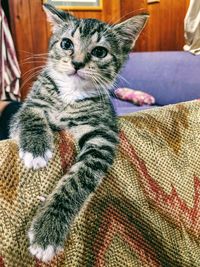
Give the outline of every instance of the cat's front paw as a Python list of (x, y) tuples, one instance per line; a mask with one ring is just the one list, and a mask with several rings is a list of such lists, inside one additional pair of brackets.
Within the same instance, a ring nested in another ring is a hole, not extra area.
[(34, 218), (30, 229), (28, 234), (30, 245), (29, 249), (30, 253), (38, 259), (44, 262), (48, 262), (52, 260), (54, 256), (63, 250), (64, 243), (67, 232), (68, 229), (60, 216), (49, 210), (46, 211)]
[(35, 170), (42, 168), (43, 168), (47, 165), (48, 161), (52, 158), (53, 155), (51, 151), (49, 150), (46, 151), (43, 156), (37, 156), (35, 157), (32, 153), (25, 151), (24, 151), (21, 149), (19, 153), (20, 160), (21, 159), (24, 163), (25, 167), (31, 169), (31, 168)]
[(63, 249), (64, 248), (60, 247), (55, 248), (54, 246), (50, 245), (45, 248), (45, 249), (38, 244), (33, 244), (35, 245), (31, 245), (29, 248), (30, 253), (39, 260), (46, 263), (51, 261), (54, 257), (56, 255), (63, 251)]

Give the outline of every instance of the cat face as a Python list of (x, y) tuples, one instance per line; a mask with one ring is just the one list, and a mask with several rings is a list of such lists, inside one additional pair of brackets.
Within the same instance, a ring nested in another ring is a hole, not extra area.
[(117, 45), (113, 41), (112, 32), (107, 25), (99, 21), (90, 19), (83, 20), (71, 20), (68, 25), (56, 30), (52, 38), (49, 53), (49, 61), (52, 67), (59, 72), (67, 75), (76, 81), (78, 80), (81, 83), (87, 83), (97, 85), (102, 84), (106, 86), (110, 85), (117, 72), (118, 65), (113, 63), (118, 61), (116, 57)]
[(48, 20), (52, 23), (53, 29), (53, 34), (51, 38), (49, 47), (48, 68), (55, 70), (64, 77), (66, 76), (76, 83), (90, 87), (102, 87), (106, 88), (110, 87), (114, 80), (122, 65), (126, 59), (129, 52), (132, 48), (140, 32), (144, 26), (148, 15), (145, 14), (136, 16), (122, 23), (114, 25), (110, 25), (95, 19), (78, 19), (68, 13), (56, 9), (47, 4), (43, 6), (47, 14)]

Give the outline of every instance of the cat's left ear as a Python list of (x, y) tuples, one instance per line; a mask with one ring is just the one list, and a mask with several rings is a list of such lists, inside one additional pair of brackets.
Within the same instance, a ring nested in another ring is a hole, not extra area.
[(113, 26), (114, 32), (115, 30), (118, 36), (119, 34), (119, 39), (126, 44), (131, 44), (131, 50), (134, 46), (136, 41), (144, 27), (149, 17), (149, 14), (145, 13), (144, 13), (137, 15), (122, 22)]
[(77, 19), (69, 13), (55, 8), (55, 7), (49, 4), (45, 4), (44, 3), (43, 8), (47, 16), (48, 21), (51, 23), (53, 31), (54, 32), (65, 24), (71, 22)]

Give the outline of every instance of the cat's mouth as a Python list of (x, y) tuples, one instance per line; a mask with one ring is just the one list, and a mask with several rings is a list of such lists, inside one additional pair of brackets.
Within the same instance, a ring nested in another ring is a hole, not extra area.
[(69, 74), (69, 76), (75, 78), (85, 80), (86, 78), (84, 74), (80, 71), (78, 70), (74, 70), (73, 72)]

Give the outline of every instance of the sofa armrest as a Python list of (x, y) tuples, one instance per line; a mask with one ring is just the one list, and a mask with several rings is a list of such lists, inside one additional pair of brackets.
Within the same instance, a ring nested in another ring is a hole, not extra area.
[(200, 100), (139, 112), (119, 118), (120, 134), (120, 142), (114, 164), (100, 186), (87, 202), (73, 223), (70, 234), (65, 247), (64, 253), (57, 256), (50, 265), (45, 265), (34, 260), (29, 253), (26, 232), (31, 221), (40, 203), (38, 197), (49, 194), (61, 176), (73, 163), (76, 151), (74, 143), (71, 137), (62, 134), (55, 137), (56, 148), (54, 157), (46, 169), (34, 172), (26, 170), (18, 158), (18, 149), (15, 143), (11, 140), (0, 142), (0, 154), (1, 203), (0, 210), (2, 223), (1, 252), (2, 259), (0, 261), (1, 266), (10, 267), (18, 266), (25, 267), (47, 266), (56, 267), (68, 266), (72, 267), (99, 266), (124, 266), (179, 266), (183, 267), (200, 266), (200, 245), (199, 241), (200, 233), (200, 138)]

